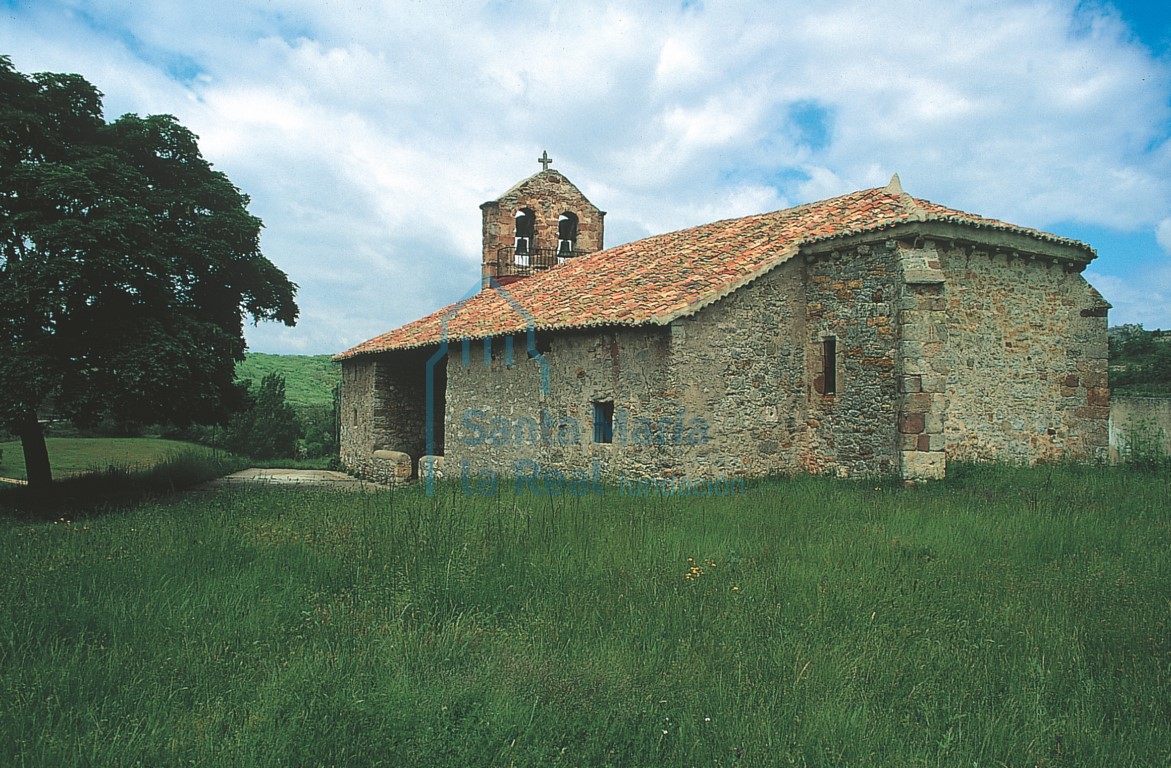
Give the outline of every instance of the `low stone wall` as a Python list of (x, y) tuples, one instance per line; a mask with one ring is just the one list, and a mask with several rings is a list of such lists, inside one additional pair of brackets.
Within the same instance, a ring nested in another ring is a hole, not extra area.
[(372, 482), (383, 484), (392, 485), (408, 482), (413, 474), (412, 459), (408, 454), (396, 451), (382, 450), (377, 450), (367, 457), (361, 457), (345, 462), (345, 468), (349, 472)]
[(1161, 448), (1161, 456), (1171, 456), (1171, 398), (1115, 396), (1111, 399), (1109, 427), (1109, 438), (1110, 458), (1113, 463), (1123, 462), (1134, 449), (1143, 452), (1158, 452)]

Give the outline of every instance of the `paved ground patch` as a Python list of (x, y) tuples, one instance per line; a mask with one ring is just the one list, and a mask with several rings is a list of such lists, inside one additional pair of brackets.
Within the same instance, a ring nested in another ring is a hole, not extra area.
[(378, 490), (385, 490), (387, 486), (371, 483), (337, 471), (293, 469), (268, 469), (252, 468), (231, 474), (205, 484), (204, 488), (215, 488), (238, 485), (252, 485), (323, 488), (344, 491), (355, 491), (370, 492)]

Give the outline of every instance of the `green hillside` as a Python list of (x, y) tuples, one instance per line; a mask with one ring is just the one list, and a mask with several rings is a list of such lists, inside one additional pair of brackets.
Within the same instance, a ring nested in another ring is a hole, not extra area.
[(277, 373), (284, 377), (286, 386), (286, 401), (295, 407), (320, 406), (332, 407), (334, 386), (340, 381), (341, 369), (340, 365), (332, 361), (330, 355), (281, 355), (261, 353), (247, 353), (245, 360), (238, 365), (236, 373), (239, 380), (251, 380), (255, 389), (266, 374)]

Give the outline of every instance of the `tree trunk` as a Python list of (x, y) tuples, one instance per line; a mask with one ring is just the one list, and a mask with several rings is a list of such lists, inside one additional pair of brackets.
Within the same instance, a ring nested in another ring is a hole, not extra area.
[(34, 414), (19, 425), (18, 432), (21, 439), (26, 468), (26, 474), (30, 489), (45, 489), (52, 483), (51, 468), (43, 429)]

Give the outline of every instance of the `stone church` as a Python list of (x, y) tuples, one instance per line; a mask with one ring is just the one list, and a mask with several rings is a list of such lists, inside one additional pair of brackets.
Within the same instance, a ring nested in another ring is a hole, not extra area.
[(689, 489), (714, 480), (810, 471), (845, 477), (892, 475), (910, 479), (943, 478), (949, 460), (1027, 462), (1102, 460), (1107, 449), (1107, 303), (1081, 275), (1096, 251), (1080, 242), (946, 207), (905, 193), (896, 175), (888, 185), (778, 211), (719, 221), (605, 249), (604, 214), (543, 156), (543, 169), (483, 206), (483, 289), (462, 301), (342, 352), (341, 459), (346, 468), (375, 480), (402, 478), (442, 464), (448, 476), (521, 478), (531, 483), (652, 481)]

